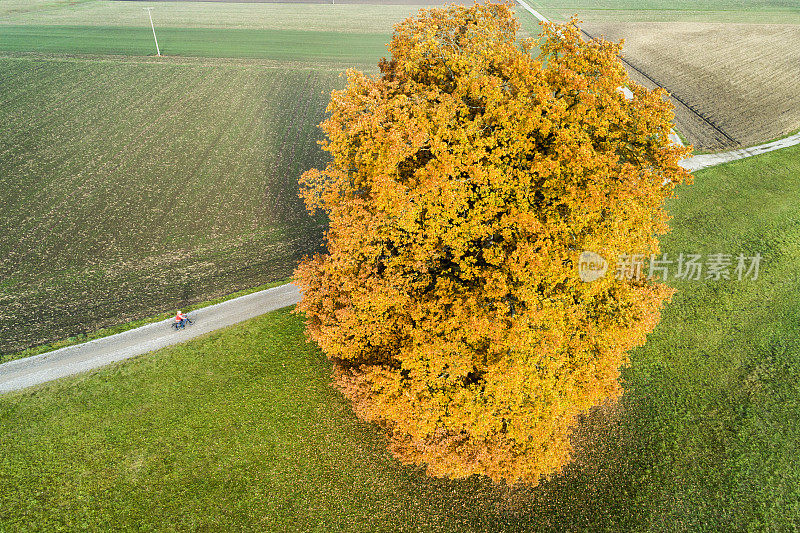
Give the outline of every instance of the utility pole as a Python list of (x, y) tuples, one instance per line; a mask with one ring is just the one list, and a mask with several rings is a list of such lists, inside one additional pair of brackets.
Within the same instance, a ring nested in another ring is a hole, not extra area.
[(151, 7), (146, 7), (148, 8), (143, 8), (148, 11), (148, 13), (150, 20), (157, 52), (158, 57), (161, 57), (160, 51), (157, 40), (152, 18), (151, 10), (154, 9)]

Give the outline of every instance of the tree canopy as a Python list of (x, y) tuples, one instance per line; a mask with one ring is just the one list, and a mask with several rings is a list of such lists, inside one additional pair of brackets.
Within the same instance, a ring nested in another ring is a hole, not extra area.
[[(621, 394), (620, 371), (630, 351), (655, 327), (670, 289), (652, 280), (605, 277), (588, 284), (579, 279), (577, 266), (581, 252), (588, 249), (608, 259), (612, 273), (620, 253), (657, 253), (659, 236), (668, 230), (663, 202), (688, 175), (677, 163), (689, 152), (668, 141), (673, 115), (663, 93), (632, 84), (619, 61), (620, 45), (599, 40), (582, 41), (575, 20), (565, 25), (546, 24), (538, 41), (518, 39), (518, 24), (508, 4), (424, 10), (398, 25), (376, 78), (350, 69), (345, 89), (332, 93), (322, 146), (332, 157), (325, 170), (308, 170), (300, 181), (308, 210), (324, 209), (330, 219), (326, 252), (305, 260), (296, 271), (308, 333), (334, 363), (334, 380), (361, 419), (377, 422), (388, 431), (392, 452), (406, 464), (425, 464), (430, 475), (456, 477), (483, 474), (497, 481), (534, 483), (559, 471), (570, 460), (570, 428), (578, 415)], [(634, 97), (628, 101), (618, 88), (629, 85)]]

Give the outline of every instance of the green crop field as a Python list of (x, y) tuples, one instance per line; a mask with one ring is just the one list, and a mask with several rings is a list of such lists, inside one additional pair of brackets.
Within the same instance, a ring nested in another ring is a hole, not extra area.
[(424, 2), (419, 5), (408, 4), (404, 5), (334, 4), (235, 2), (177, 1), (146, 3), (134, 1), (98, 0), (1, 0), (0, 5), (0, 25), (114, 26), (142, 28), (152, 39), (148, 14), (142, 7), (153, 7), (152, 16), (156, 28), (197, 28), (287, 30), (311, 32), (381, 33), (390, 35), (393, 25), (425, 6)]
[[(367, 64), (373, 68), (380, 58), (388, 55), (386, 47), (391, 35), (381, 34), (326, 32), (310, 32), (290, 30), (225, 29), (215, 28), (163, 28), (158, 31), (160, 52), (166, 56), (183, 56), (249, 58), (259, 58), (292, 61), (312, 61), (318, 63), (337, 63), (347, 65), (357, 65), (363, 70)], [(134, 55), (143, 56), (156, 54), (152, 33), (139, 28), (121, 27), (32, 25), (14, 26), (0, 26), (0, 51), (11, 52)]]
[[(391, 37), (393, 24), (407, 17), (417, 6), (348, 6), (301, 4), (297, 5), (250, 3), (190, 2), (164, 2), (157, 5), (153, 13), (161, 54), (168, 56), (251, 58), (350, 64), (373, 67), (386, 53), (386, 45)], [(100, 1), (70, 2), (28, 2), (6, 1), (0, 4), (0, 51), (50, 53), (136, 55), (155, 55), (155, 46), (148, 16), (141, 2)]]
[[(199, 2), (159, 2), (152, 14), (162, 54), (169, 56), (252, 58), (329, 63), (354, 64), (363, 69), (375, 69), (378, 60), (387, 54), (386, 44), (390, 41), (394, 25), (425, 6), (421, 5), (354, 5)], [(0, 4), (0, 51), (17, 52), (140, 55), (155, 55), (155, 47), (147, 13), (140, 2), (103, 1), (67, 2), (23, 2), (7, 0)], [(538, 27), (527, 12), (517, 9), (525, 36), (538, 34)]]
[(200, 60), (69, 59), (0, 57), (0, 247), (0, 349), (5, 352), (136, 318), (288, 276), (301, 256), (315, 251), (321, 242), (323, 220), (309, 218), (297, 194), (297, 177), (306, 169), (325, 162), (317, 143), (321, 133), (316, 126), (322, 119), (331, 89), (343, 83), (336, 71), (281, 64), (241, 63)]
[(104, 369), (0, 397), (0, 481), (0, 522), (12, 530), (97, 529), (250, 529), (266, 531), (575, 531), (672, 531), (795, 530), (800, 510), (800, 426), (795, 423), (800, 404), (800, 207), (792, 200), (800, 194), (800, 146), (696, 173), (696, 184), (679, 189), (679, 198), (670, 203), (673, 232), (663, 241), (666, 253), (762, 253), (764, 259), (758, 280), (674, 283), (678, 292), (645, 347), (632, 353), (632, 365), (623, 372), (627, 393), (614, 411), (596, 414), (581, 432), (576, 463), (562, 475), (533, 489), (500, 487), (478, 478), (458, 481), (426, 478), (419, 468), (403, 467), (388, 455), (384, 437), (372, 426), (358, 422), (330, 384), (330, 365), (314, 346), (305, 342), (301, 319), (282, 310), (215, 334)]

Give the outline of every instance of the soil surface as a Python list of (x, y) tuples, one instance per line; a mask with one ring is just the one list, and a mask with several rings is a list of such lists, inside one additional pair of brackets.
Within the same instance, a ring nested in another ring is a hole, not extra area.
[(648, 22), (644, 23), (583, 23), (582, 27), (586, 35), (616, 41), (624, 39), (623, 59), (633, 80), (650, 88), (661, 86), (671, 93), (676, 115), (676, 128), (698, 151), (716, 151), (748, 147), (784, 136), (800, 128), (800, 93), (797, 89), (797, 82), (800, 78), (800, 25)]

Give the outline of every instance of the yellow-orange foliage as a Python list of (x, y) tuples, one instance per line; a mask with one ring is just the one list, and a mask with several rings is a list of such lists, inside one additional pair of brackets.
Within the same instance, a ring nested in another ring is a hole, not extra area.
[[(296, 272), (309, 334), (335, 364), (335, 381), (361, 417), (387, 428), (393, 453), (405, 463), (425, 464), (431, 475), (455, 477), (483, 474), (500, 481), (533, 483), (560, 470), (570, 458), (568, 431), (576, 415), (621, 393), (618, 377), (628, 350), (642, 343), (659, 319), (659, 308), (670, 293), (665, 286), (643, 280), (617, 281), (611, 275), (589, 284), (579, 281), (576, 262), (582, 250), (592, 250), (609, 259), (611, 271), (619, 254), (657, 252), (657, 236), (667, 230), (663, 201), (687, 175), (677, 162), (688, 152), (670, 145), (671, 108), (662, 95), (631, 83), (618, 60), (619, 44), (581, 40), (575, 24), (545, 26), (539, 43), (517, 41), (517, 24), (508, 5), (487, 4), (426, 10), (398, 25), (377, 79), (349, 70), (347, 87), (331, 94), (323, 146), (333, 158), (324, 171), (310, 170), (301, 178), (308, 209), (323, 209), (330, 218), (327, 253), (305, 261)], [(618, 88), (630, 83), (634, 96), (629, 102)]]

